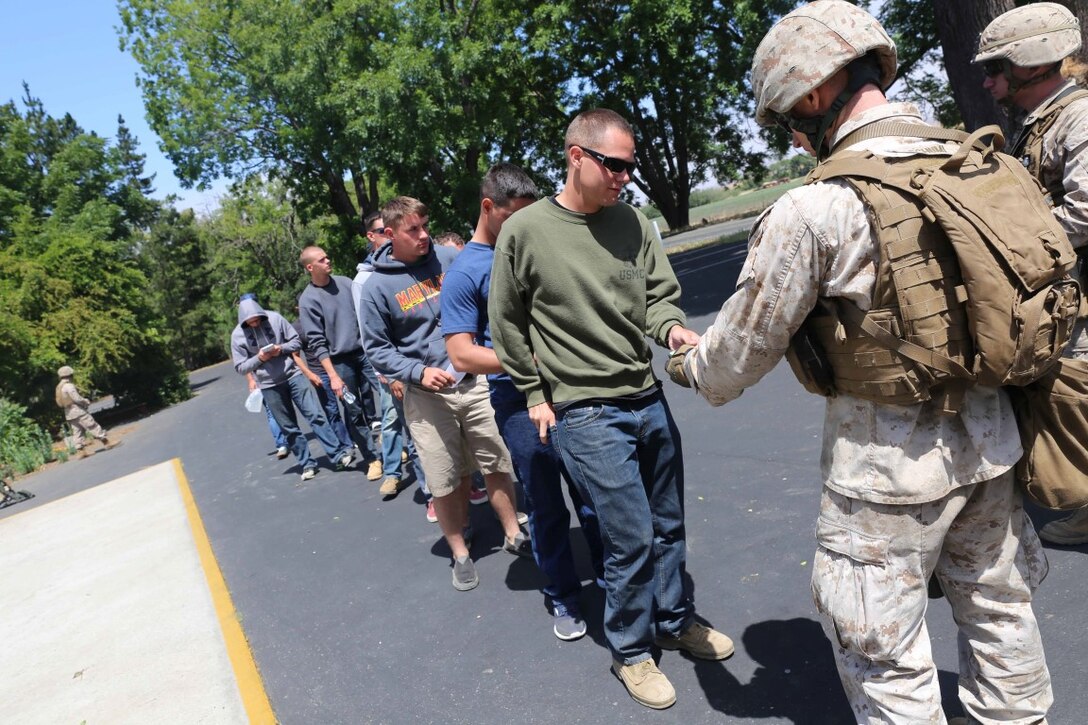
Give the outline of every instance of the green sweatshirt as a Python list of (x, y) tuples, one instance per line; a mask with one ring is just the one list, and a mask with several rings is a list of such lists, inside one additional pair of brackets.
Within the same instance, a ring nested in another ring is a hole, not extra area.
[(516, 386), (526, 394), (530, 408), (547, 400), (559, 405), (588, 398), (613, 398), (643, 391), (655, 383), (647, 335), (665, 347), (671, 326), (686, 324), (686, 317), (678, 306), (681, 290), (661, 245), (644, 215), (623, 202), (591, 214), (572, 213), (545, 198), (514, 214), (504, 223), (496, 248), (488, 305), (491, 334), (497, 355)]

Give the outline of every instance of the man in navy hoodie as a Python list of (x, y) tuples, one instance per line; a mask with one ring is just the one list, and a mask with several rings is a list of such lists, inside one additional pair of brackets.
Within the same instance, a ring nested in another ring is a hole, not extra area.
[(352, 452), (340, 442), (323, 414), (316, 393), (293, 360), (293, 354), (300, 350), (300, 340), (294, 328), (278, 313), (264, 310), (254, 299), (246, 297), (239, 302), (238, 323), (231, 336), (232, 359), (236, 370), (241, 375), (253, 373), (265, 403), (283, 432), (302, 470), (302, 481), (312, 479), (316, 474), (317, 464), (311, 456), (307, 439), (299, 428), (293, 405), (297, 406), (332, 460), (341, 468), (351, 464)]
[[(457, 251), (433, 245), (427, 230), (428, 210), (420, 200), (401, 196), (383, 206), (381, 217), (392, 239), (373, 256), (374, 271), (361, 287), (360, 321), (366, 353), (380, 375), (405, 383), (404, 410), (434, 501), (437, 518), (454, 558), (453, 586), (461, 592), (475, 587), (479, 580), (468, 547), (465, 526), (468, 519), (468, 486), (461, 483), (477, 463), (493, 491), (510, 490), (511, 460), (495, 424), (485, 377), (455, 373), (447, 355), (440, 319), (440, 292), (444, 275)], [(528, 539), (518, 526), (514, 502), (510, 496), (492, 496), (492, 504), (504, 531), (504, 550), (525, 557), (532, 554)]]

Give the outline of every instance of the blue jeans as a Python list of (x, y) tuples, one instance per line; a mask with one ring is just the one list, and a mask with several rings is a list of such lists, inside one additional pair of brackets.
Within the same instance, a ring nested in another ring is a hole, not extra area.
[(319, 377), (322, 382), (322, 387), (315, 387), (316, 393), (328, 420), (338, 438), (344, 446), (350, 448), (354, 442), (351, 437), (340, 413), (339, 405), (335, 396), (332, 392), (330, 380), (322, 365), (314, 371)]
[(266, 413), (269, 429), (277, 449), (288, 445), (287, 440), (266, 402), (263, 407)]
[(300, 372), (283, 383), (261, 391), (265, 402), (285, 436), (288, 444), (303, 470), (318, 467), (310, 453), (308, 441), (300, 429), (295, 415), (294, 406), (301, 412), (332, 461), (337, 461), (349, 452), (349, 448), (341, 444), (325, 418), (313, 387)]
[(345, 390), (354, 394), (356, 399), (350, 405), (341, 397), (339, 401), (344, 405), (345, 417), (348, 432), (358, 447), (364, 461), (373, 461), (379, 457), (370, 427), (370, 421), (378, 420), (372, 384), (376, 385), (376, 376), (373, 369), (361, 348), (358, 353), (338, 355), (333, 358), (333, 366), (337, 374), (343, 381)]
[(606, 586), (604, 625), (606, 639), (615, 659), (629, 665), (648, 659), (654, 636), (676, 637), (689, 625), (694, 613), (692, 595), (685, 578), (686, 553), (683, 498), (683, 465), (679, 432), (663, 397), (659, 392), (635, 402), (595, 403), (565, 408), (552, 432), (571, 480), (597, 514), (604, 548), (604, 578)]
[(381, 431), (381, 445), (384, 476), (402, 477), (401, 449), (407, 448), (409, 461), (412, 465), (419, 489), (428, 501), (431, 497), (419, 458), (404, 419), (403, 402), (393, 395), (388, 385), (378, 382), (379, 400), (382, 412)]
[[(581, 587), (570, 545), (570, 516), (563, 495), (561, 480), (565, 473), (559, 454), (551, 444), (542, 444), (523, 401), (493, 404), (497, 426), (510, 453), (517, 478), (521, 482), (524, 493), (534, 557), (538, 566), (549, 581), (542, 591), (554, 601), (567, 607), (577, 606)], [(603, 579), (602, 566), (603, 553), (597, 518), (592, 509), (586, 505), (575, 487), (569, 486), (569, 493), (589, 549), (595, 577)]]

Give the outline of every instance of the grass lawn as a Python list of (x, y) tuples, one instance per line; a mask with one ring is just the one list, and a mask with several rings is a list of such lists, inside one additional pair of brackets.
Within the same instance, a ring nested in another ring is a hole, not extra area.
[[(803, 184), (804, 178), (802, 177), (781, 185), (765, 189), (756, 189), (690, 209), (689, 220), (692, 227), (699, 226), (711, 222), (753, 216), (763, 211), (787, 191)], [(668, 225), (664, 218), (658, 217), (656, 221), (660, 230), (664, 232), (668, 231)]]

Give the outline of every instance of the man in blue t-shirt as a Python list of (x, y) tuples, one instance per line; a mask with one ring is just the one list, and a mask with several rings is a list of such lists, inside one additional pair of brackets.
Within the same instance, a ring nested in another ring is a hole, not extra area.
[[(534, 556), (541, 570), (549, 580), (543, 591), (553, 602), (553, 631), (559, 639), (574, 640), (586, 634), (578, 603), (582, 583), (576, 571), (569, 539), (570, 519), (559, 478), (565, 473), (557, 452), (550, 443), (542, 444), (537, 429), (529, 419), (526, 399), (503, 370), (492, 348), (487, 306), (494, 247), (503, 222), (520, 209), (536, 201), (540, 193), (530, 178), (516, 165), (501, 163), (489, 169), (481, 185), (481, 209), (475, 233), (445, 274), (441, 299), (442, 326), (449, 357), (457, 371), (488, 375), (491, 401), (502, 438), (509, 449), (517, 476), (525, 491)], [(596, 577), (601, 580), (602, 547), (596, 517), (574, 488), (567, 486), (587, 541)]]

